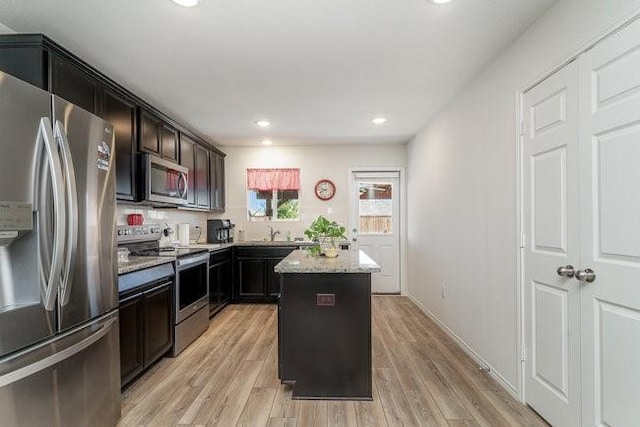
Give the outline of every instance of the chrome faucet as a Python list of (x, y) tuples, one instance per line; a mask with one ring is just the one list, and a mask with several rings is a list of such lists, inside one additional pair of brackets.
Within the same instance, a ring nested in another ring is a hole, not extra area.
[(268, 226), (270, 229), (270, 240), (272, 243), (275, 239), (276, 235), (280, 234), (280, 232), (279, 230), (275, 230), (274, 232), (274, 228), (272, 226)]

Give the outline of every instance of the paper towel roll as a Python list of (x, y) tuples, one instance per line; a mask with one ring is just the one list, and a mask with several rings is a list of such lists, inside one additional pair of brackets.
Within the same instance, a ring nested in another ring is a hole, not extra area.
[(182, 223), (184, 224), (178, 224), (178, 234), (179, 244), (182, 246), (187, 246), (190, 244), (189, 235), (190, 228), (190, 224), (186, 223)]

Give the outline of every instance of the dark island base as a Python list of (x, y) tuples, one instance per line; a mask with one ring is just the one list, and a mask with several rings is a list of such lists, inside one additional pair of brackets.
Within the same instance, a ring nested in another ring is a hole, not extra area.
[(372, 400), (371, 321), (371, 273), (292, 273), (280, 275), (281, 291), (278, 317), (279, 377), (282, 382), (294, 384), (293, 399)]

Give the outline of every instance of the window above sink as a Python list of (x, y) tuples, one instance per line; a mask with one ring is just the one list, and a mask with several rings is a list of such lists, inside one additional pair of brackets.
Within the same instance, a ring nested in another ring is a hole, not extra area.
[(289, 168), (287, 169), (247, 169), (247, 219), (251, 222), (276, 221), (300, 221), (299, 192), (299, 169)]

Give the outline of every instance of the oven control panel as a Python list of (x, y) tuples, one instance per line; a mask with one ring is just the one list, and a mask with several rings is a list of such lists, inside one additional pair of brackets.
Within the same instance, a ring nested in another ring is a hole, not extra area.
[(116, 231), (118, 243), (142, 241), (150, 241), (159, 240), (162, 235), (163, 228), (159, 225), (136, 225), (132, 226), (118, 226)]

